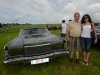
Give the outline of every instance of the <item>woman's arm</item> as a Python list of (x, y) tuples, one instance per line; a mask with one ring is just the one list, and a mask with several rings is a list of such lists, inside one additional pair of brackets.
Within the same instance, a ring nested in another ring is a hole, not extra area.
[(97, 42), (97, 36), (95, 26), (93, 22), (92, 25), (92, 26), (95, 37), (94, 43), (96, 44)]
[(95, 26), (93, 22), (92, 25), (93, 31), (95, 35), (95, 38), (97, 38), (97, 36)]

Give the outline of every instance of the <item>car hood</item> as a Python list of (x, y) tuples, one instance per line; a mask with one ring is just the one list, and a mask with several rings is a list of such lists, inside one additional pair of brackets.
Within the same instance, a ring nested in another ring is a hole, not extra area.
[(32, 46), (37, 45), (50, 43), (50, 39), (49, 36), (41, 36), (43, 37), (39, 37), (27, 38), (28, 39), (23, 38), (24, 47), (25, 46)]

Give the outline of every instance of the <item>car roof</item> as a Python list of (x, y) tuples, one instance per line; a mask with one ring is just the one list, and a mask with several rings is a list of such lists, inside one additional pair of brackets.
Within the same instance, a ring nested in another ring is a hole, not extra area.
[(24, 28), (22, 29), (27, 29), (38, 28), (47, 28), (45, 27), (26, 27), (28, 28)]

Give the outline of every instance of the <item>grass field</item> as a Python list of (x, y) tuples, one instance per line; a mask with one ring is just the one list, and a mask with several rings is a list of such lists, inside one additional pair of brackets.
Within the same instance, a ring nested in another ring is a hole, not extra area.
[[(80, 51), (80, 58), (79, 58), (81, 65), (76, 65), (74, 62), (73, 65), (70, 65), (69, 62), (69, 55), (64, 55), (55, 59), (56, 60), (51, 60), (49, 61), (51, 62), (42, 64), (36, 65), (25, 64), (27, 65), (25, 67), (22, 62), (18, 63), (14, 63), (10, 64), (7, 65), (3, 64), (4, 56), (4, 51), (3, 49), (5, 44), (9, 41), (8, 36), (8, 34), (11, 40), (17, 36), (21, 28), (33, 26), (36, 26), (34, 25), (22, 25), (20, 26), (12, 26), (8, 27), (10, 28), (10, 31), (6, 32), (4, 32), (0, 33), (0, 75), (100, 75), (100, 49), (93, 47), (91, 48), (91, 52), (89, 60), (89, 65), (87, 68), (83, 63), (83, 58), (82, 51)], [(54, 33), (52, 34), (59, 35), (59, 30), (54, 30), (50, 32)], [(4, 27), (0, 29), (3, 29), (7, 26)], [(37, 26), (41, 26), (40, 25), (37, 25)], [(42, 26), (43, 26), (45, 25), (41, 25)], [(75, 57), (75, 53), (74, 56)], [(75, 60), (75, 58), (73, 59)]]

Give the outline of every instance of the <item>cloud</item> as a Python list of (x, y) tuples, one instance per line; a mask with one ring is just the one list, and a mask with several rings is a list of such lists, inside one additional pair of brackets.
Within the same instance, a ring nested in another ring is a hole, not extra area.
[[(0, 21), (3, 22), (10, 22), (25, 23), (27, 22), (32, 23), (61, 23), (61, 20), (64, 19), (65, 19), (67, 23), (69, 19), (73, 19), (73, 15), (75, 12), (79, 12), (81, 15), (81, 17), (85, 14), (89, 14), (91, 16), (92, 20), (96, 22), (100, 20), (100, 16), (99, 18), (100, 12), (100, 0), (86, 0), (88, 1), (82, 0), (0, 0)], [(79, 19), (81, 20), (81, 18)]]
[(14, 18), (11, 20), (9, 20), (13, 23), (16, 23), (24, 18), (25, 18), (25, 16), (21, 16), (17, 15), (19, 16), (15, 16), (15, 18)]

